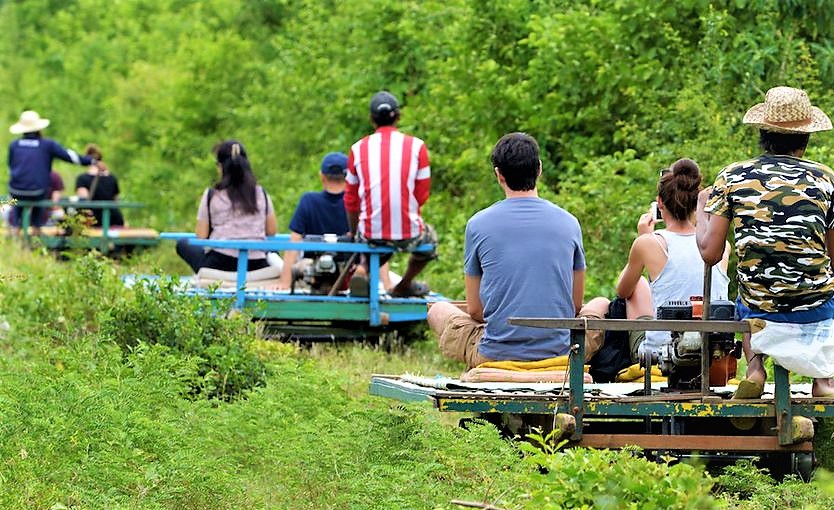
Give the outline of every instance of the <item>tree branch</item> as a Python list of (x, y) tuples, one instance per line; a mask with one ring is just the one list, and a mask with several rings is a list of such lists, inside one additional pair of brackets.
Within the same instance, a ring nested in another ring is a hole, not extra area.
[(479, 508), (485, 510), (505, 510), (501, 508), (488, 503), (482, 503), (469, 501), (457, 500), (452, 500), (451, 503), (460, 506), (472, 508)]

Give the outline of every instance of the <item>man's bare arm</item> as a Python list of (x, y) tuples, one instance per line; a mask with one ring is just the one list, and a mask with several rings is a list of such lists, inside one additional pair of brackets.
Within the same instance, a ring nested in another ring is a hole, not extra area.
[[(294, 250), (286, 250), (284, 253), (282, 274), (278, 286), (279, 289), (284, 290), (291, 288), (292, 278), (292, 269), (297, 261), (299, 252)], [(291, 231), (290, 234), (290, 242), (299, 242), (304, 238), (301, 234)]]
[(348, 211), (347, 213), (349, 222), (350, 234), (355, 237), (357, 233), (358, 224), (359, 220), (359, 211)]
[(698, 203), (696, 209), (697, 216), (696, 233), (696, 240), (702, 258), (707, 264), (714, 265), (722, 260), (724, 254), (727, 235), (729, 231), (730, 220), (728, 218), (711, 214), (705, 211), (704, 208), (711, 192), (711, 188), (707, 188), (700, 192), (698, 196)]
[(585, 269), (580, 270), (574, 270), (573, 275), (573, 299), (575, 310), (575, 314), (578, 314), (583, 305), (585, 282)]
[(480, 290), (481, 276), (471, 276), (467, 275), (465, 278), (465, 287), (467, 308), (467, 312), (471, 317), (472, 319), (480, 322), (484, 322), (483, 313), (483, 306), (480, 299)]

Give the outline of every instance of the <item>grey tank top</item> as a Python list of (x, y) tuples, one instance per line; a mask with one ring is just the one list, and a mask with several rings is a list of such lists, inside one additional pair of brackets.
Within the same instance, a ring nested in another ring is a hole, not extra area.
[[(695, 234), (679, 234), (663, 230), (655, 231), (655, 236), (661, 237), (667, 242), (664, 251), (668, 261), (658, 276), (650, 285), (655, 315), (657, 307), (668, 301), (688, 300), (692, 296), (703, 296), (704, 266), (696, 242)], [(712, 269), (711, 300), (728, 299), (728, 288), (729, 278), (724, 270), (715, 264)], [(668, 331), (648, 331), (646, 335), (646, 340), (641, 346), (641, 351), (646, 348), (657, 349), (671, 337)], [(664, 249), (662, 241), (655, 237), (659, 245)]]

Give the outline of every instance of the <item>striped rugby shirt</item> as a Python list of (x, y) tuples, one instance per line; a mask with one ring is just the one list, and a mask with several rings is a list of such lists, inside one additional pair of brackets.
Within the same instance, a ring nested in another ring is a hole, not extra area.
[(346, 180), (345, 206), (348, 212), (359, 213), (358, 231), (367, 239), (399, 240), (415, 238), (421, 235), (424, 226), (419, 210), (429, 197), (430, 187), (430, 167), (428, 154), (425, 144), (421, 139), (401, 133), (393, 126), (382, 126), (374, 134), (364, 137), (352, 146), (349, 155)]

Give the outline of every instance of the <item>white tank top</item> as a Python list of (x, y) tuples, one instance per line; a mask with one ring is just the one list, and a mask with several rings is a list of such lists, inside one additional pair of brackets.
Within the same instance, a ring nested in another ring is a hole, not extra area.
[[(650, 282), (650, 286), (655, 314), (657, 307), (670, 300), (687, 300), (692, 296), (703, 296), (704, 266), (696, 242), (695, 234), (680, 234), (661, 229), (653, 233), (666, 241), (666, 248), (658, 237), (654, 237), (667, 256), (667, 262), (655, 280)], [(715, 264), (712, 269), (711, 300), (728, 299), (728, 288), (729, 278), (724, 270)], [(668, 331), (647, 331), (645, 341), (641, 346), (641, 351), (647, 347), (656, 350), (671, 337)]]

